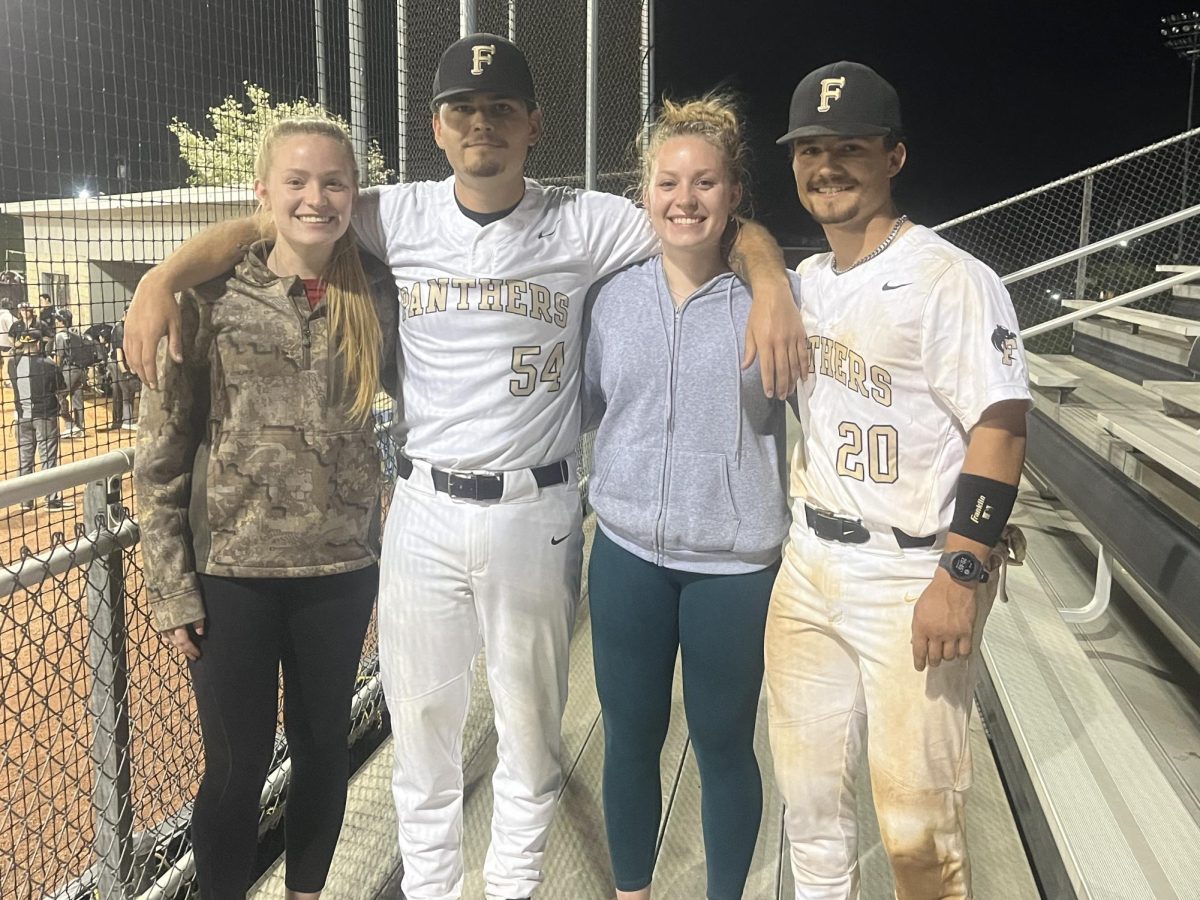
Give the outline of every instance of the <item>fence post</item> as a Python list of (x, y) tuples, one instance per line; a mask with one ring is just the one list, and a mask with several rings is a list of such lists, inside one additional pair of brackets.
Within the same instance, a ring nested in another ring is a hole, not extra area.
[[(1090, 221), (1093, 184), (1093, 175), (1089, 174), (1084, 179), (1080, 217), (1079, 248), (1086, 247), (1089, 243)], [(1077, 264), (1075, 291), (1075, 299), (1086, 299), (1086, 282), (1087, 256), (1080, 258)]]
[[(88, 646), (92, 680), (90, 699), (93, 732), (91, 753), (94, 767), (93, 799), (98, 900), (126, 900), (134, 878), (133, 818), (130, 770), (130, 734), (123, 553), (118, 546), (106, 557), (96, 557), (85, 569), (87, 609), (89, 623)], [(112, 528), (112, 508), (120, 506), (120, 475), (86, 484), (84, 496), (85, 523), (90, 527)]]
[(598, 128), (597, 114), (598, 100), (598, 76), (600, 36), (599, 31), (599, 0), (586, 0), (586, 48), (585, 65), (586, 73), (585, 96), (585, 162), (584, 187), (588, 190), (597, 190), (598, 159), (597, 152)]

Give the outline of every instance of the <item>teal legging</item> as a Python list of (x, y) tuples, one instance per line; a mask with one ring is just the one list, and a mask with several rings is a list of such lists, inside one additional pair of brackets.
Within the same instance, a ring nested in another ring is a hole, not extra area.
[(707, 575), (656, 566), (626, 551), (597, 529), (589, 566), (589, 592), (596, 678), (605, 731), (603, 795), (606, 826), (616, 887), (624, 892), (642, 889), (651, 883), (661, 811), (660, 755), (670, 720), (672, 683), (677, 651), (682, 650), (684, 701), (691, 742), (702, 780), (701, 810), (710, 900), (741, 899), (754, 848), (762, 812), (762, 781), (752, 743), (763, 672), (763, 642), (767, 609), (778, 562), (751, 574)]

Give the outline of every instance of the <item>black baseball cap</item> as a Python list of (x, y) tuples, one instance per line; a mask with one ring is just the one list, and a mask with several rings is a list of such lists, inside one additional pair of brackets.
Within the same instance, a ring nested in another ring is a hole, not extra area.
[(805, 76), (795, 89), (791, 101), (788, 132), (777, 140), (777, 144), (787, 144), (799, 138), (832, 136), (843, 137), (861, 137), (903, 133), (899, 99), (895, 89), (873, 69), (855, 62), (841, 61), (817, 69)]
[(493, 93), (525, 101), (532, 106), (536, 106), (534, 83), (526, 57), (516, 45), (502, 37), (487, 33), (477, 33), (463, 38), (450, 45), (441, 56), (434, 79), (431, 106), (435, 112), (442, 102), (453, 95), (471, 92)]
[(35, 326), (31, 326), (21, 330), (16, 337), (17, 343), (33, 343), (41, 341), (44, 337), (41, 329)]

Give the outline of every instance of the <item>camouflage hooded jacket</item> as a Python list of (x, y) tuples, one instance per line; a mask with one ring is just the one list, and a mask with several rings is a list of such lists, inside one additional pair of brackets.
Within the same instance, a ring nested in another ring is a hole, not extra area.
[[(235, 577), (294, 577), (334, 574), (362, 568), (376, 560), (380, 501), (380, 466), (372, 420), (364, 424), (350, 419), (337, 393), (342, 380), (330, 348), (325, 301), (310, 311), (302, 281), (298, 277), (279, 278), (264, 265), (269, 246), (258, 243), (233, 272), (181, 295), (184, 359), (182, 366), (159, 353), (160, 390), (144, 390), (134, 472), (146, 580), (155, 628), (165, 631), (205, 617), (197, 573)], [(395, 394), (396, 290), (389, 270), (376, 260), (363, 257), (384, 340), (381, 359), (382, 386)]]

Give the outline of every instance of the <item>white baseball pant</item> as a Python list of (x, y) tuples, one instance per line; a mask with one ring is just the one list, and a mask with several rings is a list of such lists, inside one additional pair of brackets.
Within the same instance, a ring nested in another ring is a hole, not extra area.
[(487, 679), (494, 702), (498, 741), (491, 842), (485, 862), (486, 898), (525, 898), (541, 881), (546, 839), (562, 781), (559, 728), (567, 694), (568, 647), (579, 599), (582, 555), (581, 502), (572, 458), (570, 483), (539, 488), (528, 470), (506, 473), (503, 498), (493, 502), (454, 499), (434, 489), (429, 466), (417, 460), (408, 479), (398, 479), (384, 533), (378, 611), (381, 674), (391, 719), (395, 753), (393, 785), (404, 871), (401, 888), (408, 900), (449, 900), (460, 897), (463, 883), (462, 830), (462, 733), (468, 710), (472, 663), (480, 647), (486, 647)]
[(855, 785), (865, 740), (880, 835), (892, 866), (899, 900), (971, 897), (971, 880), (965, 837), (965, 802), (972, 775), (968, 730), (978, 658), (978, 642), (995, 589), (979, 588), (974, 652), (968, 657), (917, 672), (912, 662), (911, 631), (913, 606), (935, 572), (940, 549), (900, 549), (889, 535), (873, 535), (868, 544), (854, 545), (819, 539), (802, 520), (794, 522), (769, 609), (765, 650), (770, 738), (777, 781), (786, 803), (785, 828), (789, 838), (797, 900), (839, 900), (859, 898), (859, 880)]

